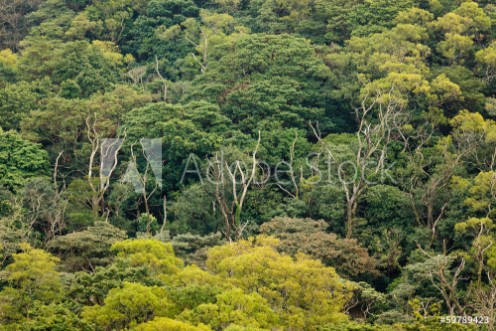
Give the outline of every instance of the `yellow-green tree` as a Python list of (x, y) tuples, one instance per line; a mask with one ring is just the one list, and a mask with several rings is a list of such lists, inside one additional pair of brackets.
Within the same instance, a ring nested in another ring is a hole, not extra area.
[(6, 282), (7, 286), (0, 292), (0, 319), (4, 321), (15, 321), (24, 317), (29, 317), (31, 309), (37, 305), (47, 304), (58, 301), (62, 298), (62, 289), (60, 281), (59, 274), (55, 269), (58, 259), (43, 250), (32, 248), (28, 243), (22, 243), (20, 246), (22, 253), (13, 254), (13, 262), (4, 269), (0, 274), (1, 279)]
[(132, 239), (112, 244), (111, 250), (116, 253), (118, 258), (128, 260), (132, 266), (142, 266), (148, 268), (153, 275), (167, 275), (177, 273), (183, 265), (183, 263), (180, 259), (176, 258), (171, 243), (164, 243), (157, 240), (149, 239), (142, 239), (130, 240)]
[(171, 303), (165, 297), (165, 290), (158, 287), (148, 287), (135, 283), (124, 283), (123, 287), (112, 289), (104, 301), (104, 305), (99, 305), (84, 307), (82, 314), (83, 319), (94, 326), (95, 330), (119, 330), (134, 326), (151, 320), (157, 316), (167, 316)]
[(201, 324), (197, 326), (191, 325), (191, 324), (179, 321), (164, 317), (160, 317), (148, 322), (140, 324), (135, 328), (134, 327), (133, 331), (161, 331), (165, 330), (170, 331), (212, 331), (209, 327)]
[(494, 209), (496, 206), (496, 171), (489, 171), (487, 172), (481, 172), (476, 176), (474, 180), (474, 184), (469, 190), (469, 196), (465, 202), (472, 207), (476, 211), (486, 213), (490, 217), (495, 218), (496, 214)]
[(239, 325), (247, 327), (273, 329), (278, 328), (278, 316), (271, 308), (266, 300), (256, 292), (245, 294), (241, 289), (237, 288), (220, 294), (216, 298), (216, 302), (211, 304), (202, 304), (192, 310), (188, 310), (181, 314), (180, 318), (197, 323), (201, 322), (206, 323), (215, 330), (220, 331), (231, 325)]
[[(494, 120), (486, 119), (479, 113), (473, 113), (466, 110), (461, 110), (450, 122), (453, 128), (451, 135), (452, 140), (458, 150), (458, 154), (462, 155), (468, 166), (473, 166), (486, 172), (492, 170), (496, 165), (496, 123)], [(480, 182), (484, 181), (481, 174)]]
[(234, 243), (212, 248), (208, 253), (207, 267), (210, 271), (219, 276), (225, 281), (243, 290), (245, 294), (257, 293), (267, 301), (270, 306), (280, 317), (280, 323), (284, 329), (301, 330), (314, 330), (317, 325), (342, 321), (347, 318), (343, 312), (343, 308), (351, 293), (351, 286), (337, 275), (333, 268), (326, 267), (319, 261), (313, 260), (304, 255), (299, 254), (295, 259), (278, 253), (274, 247), (279, 243), (275, 238), (261, 236), (256, 239), (252, 238)]

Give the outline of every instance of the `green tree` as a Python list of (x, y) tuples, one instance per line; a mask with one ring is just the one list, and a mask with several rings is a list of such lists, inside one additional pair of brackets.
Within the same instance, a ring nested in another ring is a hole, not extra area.
[(87, 97), (96, 92), (104, 92), (111, 84), (116, 82), (118, 74), (120, 70), (120, 66), (106, 56), (100, 47), (85, 41), (78, 41), (63, 43), (59, 40), (50, 40), (44, 37), (39, 38), (28, 38), (23, 41), (23, 51), (18, 63), (19, 75), (26, 80), (42, 79), (47, 75), (54, 84), (60, 84), (65, 81), (70, 80), (74, 82), (76, 89), (81, 91), (81, 97)]
[(76, 272), (67, 287), (67, 296), (82, 306), (90, 306), (96, 304), (103, 305), (106, 297), (111, 289), (118, 288), (122, 288), (124, 282), (133, 283), (139, 283), (147, 287), (159, 286), (164, 283), (154, 277), (147, 268), (142, 266), (136, 267), (132, 266), (129, 261), (118, 260), (113, 263), (104, 267), (98, 266), (91, 273), (87, 272)]
[(171, 242), (178, 257), (179, 257), (189, 264), (194, 264), (198, 266), (204, 266), (207, 256), (207, 252), (209, 248), (222, 244), (223, 242), (221, 233), (218, 232), (203, 236), (189, 233), (181, 234), (174, 236)]
[(46, 152), (40, 148), (40, 145), (30, 142), (21, 138), (19, 133), (12, 131), (0, 131), (0, 187), (13, 191), (17, 190), (25, 184), (28, 178), (44, 175), (46, 173), (48, 165), (48, 156)]
[(272, 220), (263, 224), (260, 228), (261, 233), (277, 237), (281, 241), (277, 248), (281, 252), (295, 256), (297, 252), (301, 252), (321, 261), (328, 266), (335, 268), (338, 273), (343, 276), (354, 277), (364, 274), (374, 274), (376, 266), (376, 261), (368, 255), (367, 249), (361, 246), (359, 242), (355, 239), (344, 239), (340, 238), (335, 234), (326, 232), (328, 225), (323, 221), (317, 221), (310, 219), (285, 218), (281, 217)]
[(5, 130), (18, 130), (22, 119), (29, 114), (30, 111), (36, 109), (37, 105), (38, 97), (32, 90), (32, 85), (25, 82), (20, 82), (16, 84), (7, 84), (0, 92), (0, 126)]
[(375, 33), (381, 32), (393, 27), (394, 20), (399, 12), (406, 11), (414, 6), (414, 1), (382, 0), (373, 0), (360, 3), (353, 7), (347, 17), (348, 20), (351, 26), (353, 36), (366, 36)]
[(179, 61), (193, 51), (193, 45), (189, 42), (181, 38), (168, 41), (161, 38), (159, 33), (155, 32), (162, 27), (169, 28), (173, 26), (180, 25), (189, 18), (198, 18), (200, 10), (193, 0), (177, 0), (164, 2), (159, 0), (147, 1), (146, 7), (134, 21), (127, 31), (124, 31), (122, 46), (123, 51), (133, 54), (138, 60), (154, 60), (155, 55), (165, 64), (161, 68), (165, 74), (163, 75), (172, 79), (181, 78), (182, 65)]
[(245, 132), (255, 134), (261, 128), (263, 123), (272, 121), (280, 123), (285, 127), (296, 127), (306, 129), (308, 120), (321, 120), (321, 130), (328, 130), (331, 124), (327, 118), (331, 116), (341, 118), (342, 114), (329, 106), (330, 98), (326, 88), (329, 87), (330, 71), (325, 65), (316, 48), (304, 39), (288, 35), (242, 34), (237, 38), (231, 39), (213, 49), (210, 55), (211, 62), (207, 71), (195, 81), (194, 87), (187, 97), (192, 98), (206, 98), (219, 101), (222, 112), (232, 119), (235, 125)]
[(47, 247), (54, 253), (60, 256), (65, 270), (70, 271), (90, 270), (94, 271), (95, 267), (105, 265), (111, 261), (111, 257), (109, 253), (109, 249), (115, 242), (123, 240), (127, 237), (125, 232), (105, 222), (97, 222), (84, 231), (71, 233), (61, 236), (59, 236), (47, 243)]
[[(164, 190), (178, 188), (183, 173), (190, 159), (191, 153), (201, 158), (215, 151), (222, 141), (221, 132), (227, 128), (229, 120), (220, 114), (217, 105), (204, 102), (193, 102), (186, 105), (174, 105), (163, 103), (157, 103), (134, 109), (125, 116), (123, 124), (126, 129), (129, 141), (138, 141), (144, 137), (162, 139), (162, 156), (164, 164), (163, 173)], [(144, 160), (137, 158), (137, 169), (144, 169)]]
[(57, 0), (49, 0), (47, 1), (43, 1), (38, 7), (36, 11), (29, 13), (27, 17), (31, 27), (30, 32), (30, 36), (42, 37), (47, 37), (53, 39), (64, 39), (64, 34), (70, 25), (72, 20), (75, 15), (74, 11), (70, 9), (65, 1)]

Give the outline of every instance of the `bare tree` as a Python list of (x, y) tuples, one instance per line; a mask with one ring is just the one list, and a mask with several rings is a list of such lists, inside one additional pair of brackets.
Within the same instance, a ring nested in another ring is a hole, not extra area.
[[(289, 162), (285, 162), (288, 166), (288, 173), (290, 181), (294, 191), (292, 192), (288, 189), (285, 188), (283, 184), (282, 184), (277, 181), (277, 186), (283, 191), (287, 194), (294, 199), (299, 199), (299, 195), (300, 191), (299, 185), (294, 166), (295, 152), (295, 148), (298, 137), (298, 133), (295, 129), (295, 138), (292, 143), (290, 147), (290, 153), (289, 158), (290, 156)], [(300, 171), (300, 177), (302, 172)]]
[(160, 234), (163, 235), (165, 233), (165, 229), (167, 222), (167, 198), (166, 194), (164, 194), (163, 199), (163, 218), (162, 225), (160, 230)]
[(0, 263), (5, 263), (14, 253), (18, 252), (20, 242), (32, 242), (34, 232), (33, 225), (23, 215), (23, 210), (22, 205), (19, 199), (13, 198), (11, 205), (11, 214), (7, 217), (0, 217)]
[[(439, 293), (443, 298), (446, 305), (449, 311), (449, 315), (455, 315), (455, 313), (462, 315), (464, 312), (464, 308), (459, 300), (458, 286), (461, 280), (463, 280), (462, 273), (465, 267), (465, 259), (461, 258), (459, 263), (457, 266), (455, 263), (456, 257), (449, 255), (432, 255), (423, 249), (417, 244), (419, 250), (427, 259), (427, 261), (423, 263), (421, 268), (415, 269), (416, 273), (416, 277), (419, 277), (429, 281), (432, 285)], [(455, 264), (455, 269), (451, 268)]]
[(201, 73), (205, 73), (207, 69), (208, 59), (208, 49), (209, 37), (207, 33), (204, 29), (200, 28), (200, 39), (197, 43), (192, 40), (186, 36), (185, 35), (185, 40), (186, 40), (195, 47), (196, 50), (201, 50), (201, 59), (200, 59), (196, 56), (194, 52), (191, 52), (191, 55), (194, 60), (200, 67)]
[[(352, 238), (359, 199), (369, 186), (366, 176), (368, 172), (377, 175), (384, 167), (387, 156), (387, 150), (391, 142), (397, 137), (405, 120), (404, 111), (404, 106), (395, 93), (394, 84), (386, 93), (380, 90), (375, 90), (372, 96), (370, 91), (365, 94), (360, 106), (356, 108), (354, 112), (358, 127), (356, 135), (357, 141), (357, 147), (354, 153), (354, 159), (349, 161), (355, 167), (355, 172), (348, 176), (341, 167), (339, 170), (339, 179), (345, 194), (346, 206), (346, 238)], [(330, 160), (340, 163), (335, 157), (330, 147), (322, 138), (318, 125), (309, 122), (315, 136), (323, 145)]]
[(0, 0), (0, 48), (10, 48), (16, 51), (20, 41), (28, 31), (29, 25), (27, 14), (33, 11), (35, 11), (42, 2), (42, 0)]
[[(253, 182), (257, 172), (258, 164), (256, 156), (260, 147), (261, 135), (259, 131), (256, 146), (252, 154), (252, 163), (251, 168), (245, 173), (239, 160), (234, 161), (234, 169), (230, 168), (228, 163), (218, 159), (218, 155), (216, 155), (216, 165), (223, 165), (214, 170), (215, 182), (215, 202), (214, 207), (218, 205), (224, 221), (224, 228), (223, 233), (230, 242), (241, 239), (248, 222), (241, 223), (241, 215), (248, 191)], [(224, 178), (226, 173), (229, 178)]]
[(155, 70), (157, 74), (157, 75), (162, 82), (164, 86), (163, 89), (163, 101), (166, 102), (168, 97), (168, 84), (167, 82), (161, 74), (159, 68), (159, 64), (157, 56), (155, 56)]
[(353, 295), (346, 305), (345, 308), (346, 313), (354, 317), (367, 318), (374, 315), (374, 309), (378, 306), (385, 304), (387, 300), (387, 296), (386, 295), (375, 290), (367, 283), (363, 281), (356, 283), (356, 287), (353, 292)]
[(138, 66), (128, 71), (128, 75), (131, 79), (134, 85), (139, 85), (142, 90), (144, 90), (143, 79), (146, 73), (146, 67), (142, 66)]
[(156, 192), (160, 188), (160, 184), (159, 180), (155, 180), (153, 187), (151, 191), (147, 192), (147, 187), (150, 181), (152, 167), (151, 162), (151, 155), (146, 153), (143, 144), (143, 140), (141, 140), (140, 144), (142, 148), (142, 154), (145, 161), (145, 168), (143, 172), (140, 172), (137, 170), (138, 166), (137, 158), (134, 152), (134, 143), (131, 147), (131, 164), (133, 168), (133, 180), (138, 181), (135, 183), (139, 188), (141, 195), (141, 200), (144, 205), (146, 214), (150, 214), (150, 199)]
[(119, 3), (114, 3), (103, 0), (93, 0), (93, 5), (99, 9), (103, 14), (104, 19), (102, 21), (103, 24), (108, 31), (111, 41), (116, 44), (122, 39), (122, 36), (126, 27), (126, 20), (132, 16), (132, 11), (134, 8), (130, 8), (129, 3), (126, 7), (125, 2)]
[(473, 309), (477, 314), (478, 316), (482, 316), (488, 319), (486, 325), (488, 331), (492, 331), (496, 330), (496, 288), (495, 275), (493, 274), (487, 273), (488, 284), (474, 287), (470, 289), (467, 295), (472, 301), (469, 307)]
[(494, 245), (494, 239), (492, 234), (495, 228), (492, 219), (488, 217), (484, 218), (471, 218), (465, 222), (458, 223), (455, 227), (455, 231), (460, 234), (473, 238), (472, 245), (470, 252), (477, 266), (477, 281), (476, 286), (480, 288), (483, 280), (483, 273), (486, 268), (487, 251)]
[[(448, 191), (451, 180), (455, 174), (456, 168), (461, 164), (463, 155), (462, 153), (452, 154), (447, 147), (441, 151), (444, 157), (444, 161), (441, 166), (436, 166), (429, 160), (424, 155), (421, 149), (417, 148), (414, 153), (410, 157), (410, 164), (414, 172), (410, 176), (406, 189), (410, 198), (412, 208), (418, 225), (427, 227), (431, 233), (431, 239), (430, 244), (431, 246), (436, 238), (438, 224), (444, 217), (449, 204), (449, 195), (445, 193)], [(437, 170), (431, 174), (425, 169), (433, 168)]]
[[(103, 139), (98, 131), (98, 123), (96, 114), (86, 117), (87, 137), (90, 143), (91, 150), (89, 159), (87, 181), (92, 193), (91, 203), (93, 212), (95, 218), (99, 217), (101, 213), (105, 213), (105, 195), (110, 186), (110, 179), (116, 168), (118, 163), (118, 155), (126, 136), (125, 132), (123, 138), (119, 139)], [(99, 153), (101, 161), (99, 165), (95, 167), (95, 160)], [(95, 168), (99, 176), (94, 176)], [(105, 167), (108, 163), (111, 167)]]
[(480, 127), (472, 127), (466, 128), (462, 125), (454, 129), (452, 135), (453, 139), (453, 143), (457, 149), (458, 153), (463, 156), (464, 161), (476, 167), (481, 171), (493, 170), (496, 165), (496, 143), (489, 137), (491, 132), (492, 132), (496, 129), (496, 125), (488, 120), (483, 120), (481, 116), (480, 119), (476, 117), (475, 119), (480, 121)]
[(58, 181), (58, 172), (59, 162), (64, 152), (60, 152), (55, 161), (53, 173), (52, 184), (47, 180), (40, 178), (31, 179), (25, 186), (21, 192), (21, 198), (20, 202), (25, 212), (18, 215), (21, 219), (20, 222), (31, 229), (35, 227), (45, 234), (43, 240), (47, 242), (62, 232), (65, 227), (64, 217), (68, 202), (63, 196), (65, 186), (59, 186)]
[(63, 154), (62, 150), (58, 155), (55, 162), (54, 166), (53, 175), (53, 189), (55, 194), (54, 197), (54, 203), (56, 207), (53, 211), (53, 217), (50, 222), (50, 236), (53, 237), (57, 234), (60, 234), (65, 227), (64, 217), (68, 202), (62, 196), (65, 189), (65, 185), (59, 188), (58, 179), (58, 170), (60, 159)]

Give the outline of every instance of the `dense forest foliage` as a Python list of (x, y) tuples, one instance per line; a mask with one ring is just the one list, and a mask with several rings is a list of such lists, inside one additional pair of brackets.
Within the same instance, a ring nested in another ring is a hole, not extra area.
[[(409, 330), (496, 330), (496, 4), (488, 0), (0, 0), (0, 330), (268, 331)], [(442, 316), (466, 316), (465, 323), (451, 323)]]

